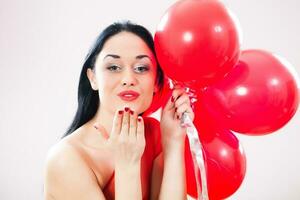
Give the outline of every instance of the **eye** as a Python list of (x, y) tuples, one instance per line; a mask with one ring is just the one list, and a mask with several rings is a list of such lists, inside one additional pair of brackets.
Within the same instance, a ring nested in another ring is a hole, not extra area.
[(137, 70), (139, 72), (144, 72), (149, 70), (149, 67), (147, 66), (139, 66), (134, 69)]
[[(120, 66), (115, 65), (112, 65), (106, 68), (110, 71), (118, 71), (122, 68), (118, 67)], [(118, 69), (119, 69), (119, 70), (118, 70)]]

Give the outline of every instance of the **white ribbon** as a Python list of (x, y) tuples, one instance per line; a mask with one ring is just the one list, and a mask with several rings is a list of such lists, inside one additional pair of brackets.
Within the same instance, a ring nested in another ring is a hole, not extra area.
[[(193, 162), (195, 174), (196, 184), (197, 186), (198, 200), (209, 200), (208, 194), (207, 183), (206, 169), (204, 159), (204, 154), (205, 154), (198, 135), (198, 132), (190, 118), (186, 112), (184, 112), (181, 119), (181, 126), (185, 127), (186, 129), (191, 151)], [(180, 85), (186, 85), (185, 90), (189, 96), (191, 101), (191, 105), (193, 108), (193, 103), (197, 101), (197, 98), (196, 93), (194, 89), (192, 89), (192, 86), (195, 85), (195, 81), (191, 80), (193, 81), (186, 81)], [(179, 82), (174, 80), (169, 79), (169, 84), (171, 88), (173, 88), (175, 84), (181, 83)], [(199, 172), (200, 170), (201, 180), (201, 187), (200, 184), (200, 179)], [(201, 188), (202, 185), (202, 190)]]
[[(185, 111), (181, 120), (181, 126), (186, 127), (187, 134), (189, 141), (191, 151), (192, 155), (195, 172), (196, 183), (197, 185), (198, 200), (209, 200), (208, 196), (207, 183), (206, 174), (206, 170), (204, 160), (204, 152), (201, 143), (199, 139), (197, 130), (194, 125), (187, 113)], [(200, 178), (198, 169), (200, 169), (201, 181), (202, 189), (201, 191), (200, 182)]]

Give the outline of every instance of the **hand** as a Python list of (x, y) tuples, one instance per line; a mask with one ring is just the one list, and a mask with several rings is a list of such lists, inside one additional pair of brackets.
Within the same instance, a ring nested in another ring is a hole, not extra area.
[[(144, 151), (145, 147), (144, 127), (144, 123), (142, 117), (137, 117), (136, 113), (129, 108), (125, 106), (124, 110), (117, 110), (114, 117), (112, 130), (111, 133), (107, 139), (105, 145), (107, 145), (114, 153), (115, 160), (115, 164), (119, 166), (129, 166), (132, 164), (138, 164), (140, 161)], [(102, 133), (105, 132), (105, 128), (98, 123), (93, 126)]]
[(186, 135), (186, 131), (184, 127), (181, 127), (181, 119), (184, 112), (186, 112), (192, 121), (194, 120), (194, 113), (191, 107), (190, 100), (189, 96), (187, 94), (184, 89), (184, 88), (179, 85), (175, 85), (171, 97), (164, 108), (162, 112), (161, 123), (160, 123), (162, 135), (162, 144), (164, 144), (173, 141), (180, 141), (184, 140)]

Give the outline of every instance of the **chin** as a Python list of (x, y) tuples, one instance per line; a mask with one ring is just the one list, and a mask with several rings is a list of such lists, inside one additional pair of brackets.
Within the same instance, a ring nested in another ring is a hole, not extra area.
[(140, 114), (146, 111), (150, 106), (152, 102), (152, 101), (147, 100), (145, 101), (144, 102), (141, 98), (139, 101), (135, 101), (129, 102), (122, 101), (122, 103), (118, 105), (117, 109), (122, 109), (126, 106), (134, 110), (136, 113)]

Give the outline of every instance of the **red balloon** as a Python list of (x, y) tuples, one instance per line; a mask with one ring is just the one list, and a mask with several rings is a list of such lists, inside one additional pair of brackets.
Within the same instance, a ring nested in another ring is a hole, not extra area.
[(242, 52), (239, 63), (232, 69), (225, 78), (214, 85), (206, 89), (202, 96), (202, 99), (207, 110), (218, 121), (232, 130), (241, 133), (252, 135), (259, 135), (271, 133), (284, 126), (294, 115), (297, 109), (299, 102), (299, 83), (295, 72), (288, 62), (284, 59), (262, 50), (248, 50)]
[[(197, 105), (196, 110), (197, 114), (194, 122), (199, 134), (205, 154), (205, 159), (207, 175), (207, 182), (209, 198), (211, 200), (217, 200), (226, 198), (233, 194), (240, 186), (244, 178), (246, 171), (246, 157), (239, 141), (234, 134), (218, 125), (213, 119), (206, 115), (205, 116), (197, 110)], [(196, 184), (191, 155), (188, 142), (186, 144), (185, 158), (186, 162), (187, 190), (188, 194), (196, 198), (197, 194)]]
[(232, 14), (220, 1), (214, 0), (181, 0), (170, 7), (161, 20), (154, 37), (155, 47), (158, 59), (164, 71), (171, 79), (179, 81), (189, 81), (193, 80), (197, 81), (202, 85), (207, 85), (220, 79), (237, 63), (240, 51), (240, 46), (237, 23), (235, 22)]

